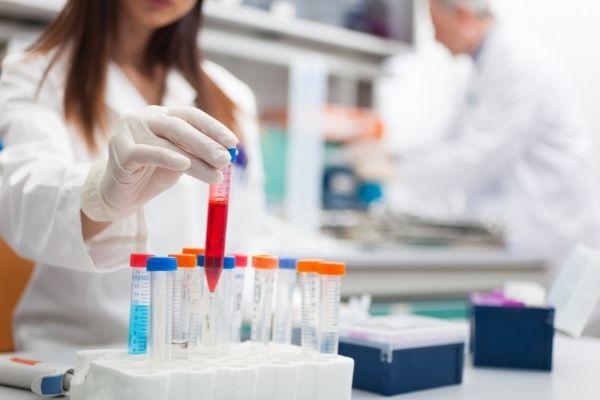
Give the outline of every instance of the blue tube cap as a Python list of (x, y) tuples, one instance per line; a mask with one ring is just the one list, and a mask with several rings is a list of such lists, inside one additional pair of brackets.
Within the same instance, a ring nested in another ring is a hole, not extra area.
[(237, 160), (238, 152), (237, 148), (233, 147), (235, 148), (229, 148), (228, 151), (230, 155), (231, 159), (231, 163), (235, 163)]
[(297, 266), (298, 259), (294, 258), (280, 258), (279, 261), (279, 268), (286, 269), (291, 269), (296, 270)]
[(150, 257), (147, 261), (147, 271), (151, 272), (168, 271), (177, 271), (177, 262), (176, 258), (172, 257)]
[(204, 267), (205, 265), (205, 255), (203, 254), (198, 254), (197, 257), (197, 266), (200, 267)]
[(233, 256), (225, 256), (224, 259), (224, 269), (231, 269), (235, 268), (235, 257)]

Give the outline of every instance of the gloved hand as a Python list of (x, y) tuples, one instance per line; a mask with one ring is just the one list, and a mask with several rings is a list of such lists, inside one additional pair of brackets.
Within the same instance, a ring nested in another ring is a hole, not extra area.
[(175, 184), (183, 172), (206, 183), (216, 183), (222, 179), (221, 169), (230, 163), (230, 155), (227, 149), (237, 146), (238, 141), (235, 135), (222, 124), (199, 109), (192, 107), (180, 107), (168, 108), (156, 106), (149, 106), (143, 111), (124, 116), (119, 123), (116, 131), (110, 139), (108, 159), (95, 163), (89, 173), (81, 194), (81, 209), (89, 219), (100, 222), (115, 221), (124, 218), (136, 211), (148, 201)]

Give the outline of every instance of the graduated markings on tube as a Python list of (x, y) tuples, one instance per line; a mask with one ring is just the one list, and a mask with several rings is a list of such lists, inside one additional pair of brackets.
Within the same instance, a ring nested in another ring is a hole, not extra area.
[(235, 309), (236, 311), (241, 310), (242, 299), (242, 295), (240, 294), (236, 294), (235, 301), (234, 311)]
[(211, 316), (209, 314), (205, 314), (205, 317), (204, 317), (206, 325), (207, 330), (211, 330), (212, 329), (211, 322)]

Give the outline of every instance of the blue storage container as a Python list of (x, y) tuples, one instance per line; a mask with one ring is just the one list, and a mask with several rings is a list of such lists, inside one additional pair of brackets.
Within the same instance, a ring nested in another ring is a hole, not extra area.
[(473, 365), (483, 367), (496, 367), (530, 369), (548, 371), (552, 371), (554, 328), (554, 320), (555, 310), (551, 307), (517, 307), (473, 304), (471, 312), (472, 326), (472, 335)]
[(354, 388), (360, 389), (388, 396), (445, 386), (458, 384), (462, 382), (465, 347), (467, 332), (466, 326), (430, 318), (410, 316), (374, 318), (351, 326), (342, 326), (339, 349), (340, 354), (354, 359), (355, 365), (353, 383)]

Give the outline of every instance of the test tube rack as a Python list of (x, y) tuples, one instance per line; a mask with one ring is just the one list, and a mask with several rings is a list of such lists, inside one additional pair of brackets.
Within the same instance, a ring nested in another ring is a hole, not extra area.
[(234, 351), (218, 353), (208, 349), (198, 348), (191, 352), (188, 360), (174, 360), (168, 369), (154, 364), (148, 356), (133, 356), (118, 350), (91, 350), (78, 352), (75, 374), (71, 384), (71, 400), (99, 400), (122, 398), (130, 400), (165, 400), (169, 399), (188, 400), (243, 400), (321, 400), (350, 400), (352, 384), (354, 361), (350, 358), (304, 351), (297, 345), (265, 344), (246, 342), (234, 344)]

